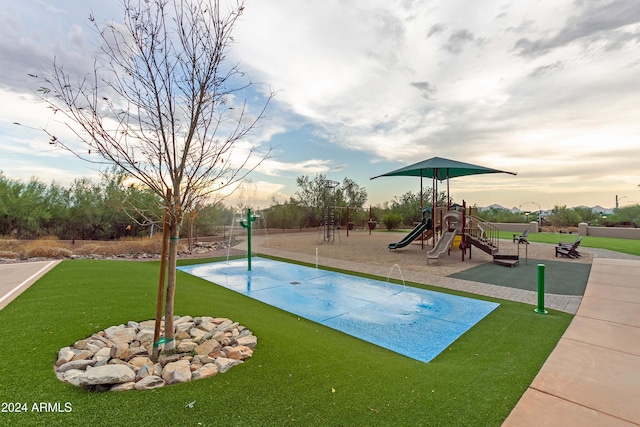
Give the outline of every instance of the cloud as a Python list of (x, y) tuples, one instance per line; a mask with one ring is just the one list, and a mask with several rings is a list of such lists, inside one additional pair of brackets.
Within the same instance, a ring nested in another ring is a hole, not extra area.
[[(372, 165), (388, 170), (436, 155), (519, 172), (515, 179), (483, 178), (482, 187), (494, 190), (494, 197), (504, 197), (513, 188), (515, 199), (538, 187), (579, 185), (579, 191), (603, 192), (599, 177), (608, 177), (609, 190), (637, 178), (637, 166), (629, 166), (640, 134), (636, 106), (640, 93), (637, 47), (640, 42), (640, 12), (636, 1), (610, 0), (597, 1), (545, 0), (534, 2), (439, 2), (379, 0), (344, 2), (333, 0), (265, 0), (248, 4), (234, 33), (235, 43), (227, 57), (255, 80), (264, 84), (248, 95), (249, 114), (255, 114), (255, 99), (271, 87), (278, 93), (256, 131), (240, 146), (240, 154), (259, 144), (274, 146), (273, 155), (258, 167), (258, 180), (286, 186), (276, 193), (292, 195), (295, 175), (344, 172), (351, 178), (365, 179), (383, 170), (372, 172)], [(83, 23), (92, 7), (97, 18), (120, 16), (121, 12), (111, 12), (109, 1), (68, 2), (64, 13), (46, 12), (38, 2), (11, 2), (0, 18), (0, 58), (4, 67), (0, 82), (4, 118), (42, 123), (41, 109), (29, 112), (27, 99), (18, 103), (6, 93), (25, 94), (33, 88), (25, 73), (46, 64), (54, 55), (81, 72), (92, 55), (91, 33)], [(2, 135), (14, 145), (21, 139), (20, 152), (36, 149), (38, 142), (28, 135), (17, 135), (12, 127)], [(377, 182), (368, 189), (373, 200), (392, 198), (394, 194), (381, 191), (398, 191), (398, 185)], [(475, 183), (457, 187), (472, 192)], [(616, 173), (611, 173), (611, 164), (620, 165)], [(237, 105), (245, 96), (232, 100)]]
[(472, 33), (465, 29), (464, 29), (453, 32), (450, 36), (447, 42), (443, 47), (444, 49), (453, 54), (459, 54), (462, 52), (465, 45), (475, 40), (475, 37)]
[(561, 61), (557, 61), (553, 63), (548, 65), (536, 67), (529, 75), (529, 77), (536, 78), (542, 77), (552, 72), (562, 70), (565, 64)]
[[(581, 9), (577, 15), (568, 18), (563, 28), (553, 36), (535, 39), (521, 38), (515, 44), (514, 49), (520, 55), (526, 57), (534, 57), (546, 54), (554, 49), (566, 46), (577, 41), (583, 41), (588, 45), (604, 40), (609, 49), (617, 48), (627, 42), (640, 40), (640, 30), (636, 28), (626, 32), (622, 28), (640, 23), (640, 9), (636, 0), (621, 0), (590, 2), (580, 0), (575, 3)], [(612, 40), (606, 40), (613, 36)]]
[(431, 37), (432, 36), (441, 34), (447, 29), (447, 25), (446, 25), (442, 23), (439, 23), (432, 25), (429, 29), (427, 33), (427, 38)]
[(425, 99), (432, 99), (432, 96), (435, 92), (435, 88), (434, 88), (427, 82), (411, 82), (410, 85), (420, 90), (420, 91)]
[(260, 166), (256, 170), (263, 174), (271, 176), (280, 176), (293, 174), (298, 175), (302, 174), (311, 175), (322, 173), (326, 173), (332, 170), (340, 170), (340, 166), (332, 166), (332, 161), (324, 159), (310, 159), (295, 163), (289, 162), (283, 162), (279, 161), (274, 158), (269, 158), (262, 162)]

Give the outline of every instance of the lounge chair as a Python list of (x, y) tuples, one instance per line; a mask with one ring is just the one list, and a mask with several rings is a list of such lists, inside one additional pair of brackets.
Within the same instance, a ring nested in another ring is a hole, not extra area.
[(559, 242), (557, 246), (570, 247), (575, 244), (579, 244), (581, 242), (582, 236), (580, 236), (573, 242)]
[(565, 242), (561, 242), (556, 246), (555, 251), (555, 255), (557, 258), (559, 254), (564, 257), (574, 258), (578, 258), (581, 256), (577, 249), (579, 247), (581, 240), (581, 235), (575, 242), (571, 243)]
[(524, 243), (528, 244), (529, 243), (527, 239), (529, 233), (529, 229), (527, 229), (519, 236), (516, 234), (513, 235), (513, 242)]

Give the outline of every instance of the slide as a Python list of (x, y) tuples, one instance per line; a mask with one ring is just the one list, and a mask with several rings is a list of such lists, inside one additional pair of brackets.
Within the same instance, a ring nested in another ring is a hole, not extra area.
[(440, 255), (447, 251), (450, 247), (453, 240), (456, 234), (456, 231), (446, 231), (441, 237), (438, 241), (436, 245), (432, 250), (427, 253), (427, 259), (439, 259)]
[(406, 236), (398, 243), (390, 243), (388, 246), (389, 249), (396, 249), (401, 248), (406, 246), (421, 235), (427, 228), (428, 222), (427, 220), (423, 218), (423, 221), (419, 224)]

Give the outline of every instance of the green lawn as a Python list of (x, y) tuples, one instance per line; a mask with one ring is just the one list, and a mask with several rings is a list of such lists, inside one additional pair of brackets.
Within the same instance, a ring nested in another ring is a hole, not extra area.
[[(580, 246), (604, 249), (640, 256), (640, 240), (632, 239), (611, 238), (590, 236), (584, 236), (581, 241)], [(575, 234), (538, 233), (530, 233), (527, 238), (531, 242), (557, 244), (560, 242), (574, 242), (579, 236)], [(512, 240), (513, 234), (521, 234), (508, 231), (500, 231), (498, 236), (502, 239)]]
[(0, 401), (26, 403), (29, 408), (40, 402), (70, 402), (73, 410), (67, 413), (0, 413), (0, 425), (129, 426), (185, 425), (274, 426), (296, 425), (349, 426), (431, 425), (446, 426), (499, 426), (520, 398), (571, 321), (572, 315), (553, 311), (546, 315), (535, 314), (531, 305), (480, 297), (476, 298), (500, 302), (500, 306), (430, 363), (421, 363), (180, 272), (176, 296), (176, 315), (228, 317), (250, 328), (259, 339), (253, 357), (241, 365), (209, 379), (144, 392), (92, 393), (57, 380), (52, 367), (59, 349), (111, 325), (154, 318), (158, 264), (120, 261), (73, 260), (63, 262), (0, 312)]

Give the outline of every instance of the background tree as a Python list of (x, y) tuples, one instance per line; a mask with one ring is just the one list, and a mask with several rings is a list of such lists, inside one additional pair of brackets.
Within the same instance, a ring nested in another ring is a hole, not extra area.
[(528, 216), (521, 212), (515, 213), (508, 209), (495, 207), (491, 207), (486, 209), (478, 209), (478, 216), (485, 221), (497, 223), (514, 223), (530, 221), (536, 221), (538, 218), (538, 212), (531, 212)]
[(581, 219), (577, 222), (596, 223), (599, 219), (599, 212), (594, 212), (591, 208), (585, 207), (576, 207), (572, 209)]
[(42, 97), (86, 147), (82, 152), (45, 129), (52, 144), (73, 151), (81, 158), (87, 158), (83, 153), (96, 154), (110, 164), (115, 164), (162, 199), (168, 215), (169, 240), (167, 286), (165, 310), (165, 351), (173, 352), (173, 301), (176, 279), (176, 265), (179, 231), (186, 211), (209, 194), (236, 183), (260, 163), (267, 155), (254, 156), (256, 147), (238, 147), (240, 141), (247, 137), (262, 116), (272, 95), (268, 96), (259, 111), (252, 111), (246, 103), (234, 104), (239, 93), (250, 85), (236, 66), (228, 63), (227, 54), (232, 42), (232, 31), (244, 8), (243, 1), (225, 2), (227, 9), (217, 0), (151, 0), (147, 1), (123, 0), (124, 15), (122, 23), (111, 22), (102, 26), (91, 16), (90, 20), (98, 37), (100, 50), (92, 72), (84, 76), (74, 76), (66, 72), (62, 65), (54, 62), (52, 70), (39, 77)]
[(614, 209), (614, 215), (609, 218), (607, 218), (607, 222), (623, 222), (635, 224), (636, 226), (640, 226), (640, 204), (634, 204), (636, 205), (631, 205)]
[[(366, 189), (358, 184), (353, 180), (345, 176), (340, 186), (336, 189), (335, 206), (343, 208), (350, 207), (350, 216), (349, 220), (352, 222), (358, 221), (364, 217), (364, 213), (361, 209), (367, 201), (368, 195)], [(346, 209), (341, 209), (336, 212), (340, 220), (340, 224), (346, 223)]]
[(297, 204), (306, 209), (306, 217), (305, 221), (308, 226), (316, 226), (320, 225), (326, 211), (326, 205), (333, 202), (328, 200), (328, 195), (327, 186), (330, 181), (324, 174), (317, 174), (313, 179), (305, 175), (297, 177), (296, 182), (298, 188), (293, 198)]
[[(329, 206), (341, 208), (351, 207), (356, 208), (362, 207), (366, 201), (368, 196), (365, 188), (360, 186), (354, 181), (346, 177), (342, 180), (342, 185), (335, 186), (336, 182), (329, 179), (323, 174), (318, 174), (313, 178), (305, 175), (297, 177), (296, 182), (298, 188), (291, 200), (297, 204), (306, 209), (307, 216), (305, 221), (307, 226), (317, 226), (321, 224)], [(344, 217), (344, 209), (336, 209), (336, 215), (338, 220)]]
[(551, 215), (548, 216), (547, 219), (551, 224), (553, 226), (577, 226), (581, 219), (580, 215), (572, 209), (567, 208), (565, 205), (561, 206), (556, 205), (553, 209)]
[(303, 227), (303, 221), (305, 217), (306, 209), (298, 204), (292, 197), (290, 200), (280, 204), (274, 200), (274, 205), (263, 211), (266, 221), (267, 227), (286, 229), (297, 228)]

